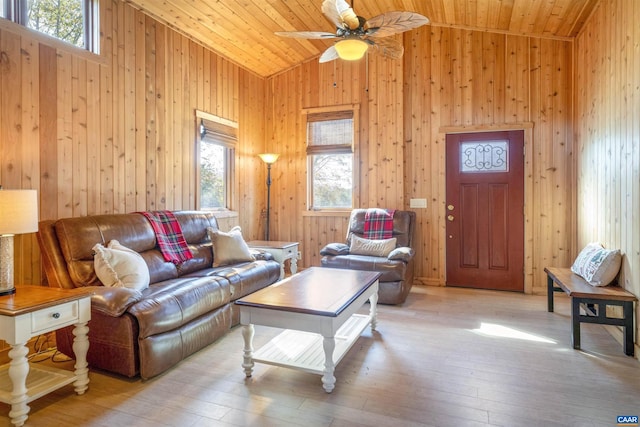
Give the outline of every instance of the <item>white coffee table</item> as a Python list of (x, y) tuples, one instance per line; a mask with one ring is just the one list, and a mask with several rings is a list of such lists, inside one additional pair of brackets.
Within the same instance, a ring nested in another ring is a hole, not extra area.
[[(336, 366), (369, 324), (373, 331), (376, 326), (376, 307), (378, 296), (378, 278), (382, 273), (352, 270), (313, 267), (236, 301), (240, 309), (240, 322), (243, 326), (244, 350), (243, 368), (247, 377), (251, 376), (255, 362), (287, 367), (321, 375), (324, 390), (329, 394), (334, 389), (336, 380), (334, 372)], [(261, 325), (286, 329), (260, 349), (254, 352), (253, 345), (254, 325)], [(369, 315), (356, 313), (368, 299), (370, 303)]]

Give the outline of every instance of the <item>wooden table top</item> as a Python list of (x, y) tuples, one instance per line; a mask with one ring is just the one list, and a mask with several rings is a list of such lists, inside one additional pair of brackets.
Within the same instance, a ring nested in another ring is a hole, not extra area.
[(338, 316), (346, 307), (370, 287), (379, 277), (381, 273), (375, 272), (315, 267), (311, 267), (301, 272), (247, 296), (236, 301), (238, 305), (334, 317)]
[(247, 242), (248, 247), (263, 248), (270, 248), (285, 249), (293, 246), (298, 245), (298, 242), (276, 241), (255, 240)]
[(45, 286), (17, 285), (15, 294), (0, 296), (0, 315), (9, 316), (16, 316), (67, 302), (74, 301), (93, 294), (93, 290), (86, 288), (66, 289), (56, 288), (52, 288)]
[(610, 300), (631, 301), (636, 301), (637, 299), (633, 294), (618, 286), (593, 286), (589, 284), (582, 278), (573, 272), (568, 268), (550, 267), (546, 267), (544, 270), (561, 288), (571, 296), (582, 298), (603, 297)]

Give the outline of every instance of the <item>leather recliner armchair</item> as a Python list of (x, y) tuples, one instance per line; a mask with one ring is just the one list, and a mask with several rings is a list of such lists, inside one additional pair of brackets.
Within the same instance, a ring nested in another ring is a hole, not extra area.
[(394, 212), (392, 237), (397, 239), (396, 248), (386, 256), (361, 255), (350, 253), (351, 242), (353, 234), (364, 239), (365, 216), (367, 209), (355, 209), (351, 213), (346, 243), (331, 243), (325, 246), (320, 252), (322, 256), (321, 263), (323, 267), (373, 271), (383, 273), (379, 280), (378, 302), (384, 304), (400, 304), (404, 302), (413, 284), (414, 276), (414, 252), (412, 244), (416, 218), (415, 212), (398, 210)]

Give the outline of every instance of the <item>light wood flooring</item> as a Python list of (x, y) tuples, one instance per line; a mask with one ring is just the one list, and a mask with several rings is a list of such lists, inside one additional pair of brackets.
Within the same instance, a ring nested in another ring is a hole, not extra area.
[[(28, 426), (303, 426), (528, 426), (615, 426), (617, 415), (640, 415), (640, 362), (624, 355), (618, 342), (600, 325), (582, 325), (582, 352), (571, 349), (569, 299), (563, 294), (556, 295), (556, 313), (546, 312), (546, 297), (513, 293), (449, 288), (415, 287), (404, 306), (379, 306), (378, 330), (373, 334), (367, 330), (336, 369), (337, 386), (331, 395), (323, 391), (319, 376), (287, 369), (257, 364), (252, 379), (245, 379), (241, 366), (242, 340), (240, 328), (234, 328), (227, 336), (189, 358), (167, 373), (149, 381), (128, 380), (92, 371), (88, 393), (77, 397), (70, 386), (32, 402)], [(257, 326), (254, 343), (257, 348), (279, 331)], [(0, 426), (9, 426), (9, 405), (0, 406)]]

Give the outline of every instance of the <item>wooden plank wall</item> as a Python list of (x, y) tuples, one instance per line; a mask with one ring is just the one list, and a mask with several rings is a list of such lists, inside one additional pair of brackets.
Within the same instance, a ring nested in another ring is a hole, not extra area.
[[(165, 208), (174, 209), (195, 207), (195, 189), (192, 176), (194, 128), (193, 109), (199, 109), (240, 122), (241, 146), (238, 151), (235, 194), (239, 220), (248, 239), (261, 237), (263, 224), (260, 219), (265, 196), (265, 168), (255, 156), (266, 149), (283, 154), (273, 168), (273, 238), (302, 241), (303, 266), (319, 264), (318, 250), (327, 242), (344, 240), (346, 216), (306, 213), (306, 163), (301, 108), (360, 103), (360, 128), (358, 205), (406, 208), (410, 198), (427, 198), (428, 208), (418, 210), (418, 275), (424, 283), (444, 283), (444, 128), (453, 126), (474, 128), (533, 123), (532, 151), (527, 153), (533, 183), (527, 194), (530, 227), (529, 290), (543, 290), (541, 270), (546, 265), (568, 265), (572, 256), (572, 58), (572, 42), (428, 26), (404, 35), (406, 52), (402, 62), (370, 57), (368, 62), (319, 64), (314, 60), (264, 81), (118, 1), (102, 1), (102, 54), (98, 60), (64, 49), (3, 22), (0, 31), (0, 125), (1, 180), (6, 188), (35, 188), (40, 190), (41, 218)], [(33, 236), (17, 238), (20, 255), (16, 278), (22, 282), (40, 282), (39, 256)]]
[[(263, 231), (258, 220), (265, 195), (256, 182), (263, 182), (265, 175), (258, 157), (264, 146), (265, 80), (233, 64), (118, 0), (100, 1), (101, 13), (101, 54), (97, 56), (69, 47), (4, 20), (0, 20), (0, 183), (6, 188), (30, 188), (39, 190), (41, 219), (159, 209), (193, 209), (196, 205), (195, 182), (195, 109), (239, 122), (239, 146), (237, 150), (235, 186), (234, 210), (242, 213), (239, 218), (224, 218), (223, 225), (228, 228), (233, 220), (239, 221), (247, 238), (259, 238)], [(16, 283), (41, 283), (39, 252), (34, 235), (16, 236)]]
[[(261, 238), (264, 224), (259, 220), (264, 203), (266, 168), (255, 155), (269, 150), (282, 153), (273, 170), (272, 238), (301, 241), (302, 266), (319, 265), (319, 249), (328, 242), (344, 240), (348, 215), (306, 212), (305, 132), (301, 108), (360, 103), (360, 124), (358, 206), (408, 207), (409, 198), (427, 198), (429, 207), (417, 210), (417, 275), (424, 284), (444, 283), (444, 129), (451, 127), (478, 129), (531, 123), (533, 127), (526, 158), (531, 174), (526, 196), (528, 218), (528, 291), (544, 293), (543, 266), (567, 266), (586, 241), (598, 240), (627, 254), (623, 266), (623, 285), (640, 295), (640, 223), (632, 214), (640, 211), (640, 75), (639, 6), (624, 0), (602, 2), (575, 42), (446, 28), (424, 27), (404, 35), (405, 53), (403, 61), (389, 61), (371, 56), (367, 62), (306, 63), (266, 80), (241, 69), (117, 0), (101, 1), (102, 53), (98, 59), (65, 47), (0, 20), (0, 182), (6, 188), (34, 188), (40, 191), (40, 219), (151, 209), (188, 209), (196, 206), (193, 176), (194, 109), (200, 109), (240, 123), (240, 144), (237, 159), (235, 206), (246, 238)], [(41, 283), (38, 247), (33, 236), (16, 236), (16, 282)], [(571, 139), (575, 120), (576, 142)], [(575, 151), (578, 168), (573, 169)]]
[[(588, 242), (597, 241), (609, 248), (620, 248), (623, 254), (622, 270), (620, 279), (621, 285), (634, 294), (640, 297), (640, 177), (640, 26), (640, 3), (629, 0), (613, 0), (600, 3), (598, 7), (576, 41), (576, 108), (577, 198), (578, 248), (584, 247)], [(636, 319), (640, 313), (636, 305)]]
[(306, 187), (305, 126), (300, 112), (302, 108), (359, 103), (360, 107), (360, 177), (358, 192), (361, 207), (375, 206), (408, 210), (410, 198), (427, 198), (428, 208), (416, 210), (418, 217), (416, 247), (418, 260), (416, 275), (425, 284), (443, 285), (445, 278), (445, 234), (444, 128), (479, 130), (509, 127), (533, 126), (526, 156), (529, 184), (526, 192), (527, 230), (527, 251), (526, 292), (545, 292), (544, 266), (567, 265), (572, 261), (574, 228), (573, 217), (572, 65), (573, 45), (566, 41), (426, 26), (404, 35), (405, 54), (403, 61), (390, 61), (369, 54), (368, 61), (319, 64), (313, 61), (271, 78), (269, 82), (271, 109), (267, 114), (269, 150), (281, 153), (281, 159), (274, 166), (275, 178), (272, 189), (275, 208), (272, 235), (276, 240), (300, 240), (304, 266), (320, 265), (319, 249), (328, 242), (344, 241), (347, 219), (345, 214), (306, 212)]

